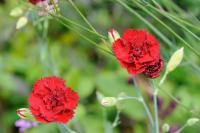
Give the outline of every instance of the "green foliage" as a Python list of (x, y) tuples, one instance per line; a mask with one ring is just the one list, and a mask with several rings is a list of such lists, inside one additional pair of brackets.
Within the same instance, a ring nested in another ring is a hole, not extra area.
[[(6, 133), (17, 132), (14, 123), (18, 118), (15, 112), (17, 108), (27, 107), (27, 97), (34, 81), (48, 75), (58, 75), (62, 77), (66, 80), (66, 84), (78, 93), (80, 97), (80, 103), (76, 111), (74, 120), (69, 123), (69, 127), (79, 132), (92, 133), (110, 133), (112, 130), (111, 124), (114, 120), (116, 113), (116, 108), (103, 108), (97, 100), (96, 95), (96, 91), (101, 92), (104, 96), (115, 97), (122, 93), (132, 96), (136, 95), (133, 85), (128, 84), (128, 73), (120, 67), (112, 53), (111, 48), (107, 38), (107, 32), (109, 28), (114, 28), (121, 33), (127, 28), (145, 29), (152, 33), (157, 38), (161, 45), (161, 53), (166, 63), (168, 62), (173, 52), (184, 45), (184, 59), (180, 65), (173, 72), (169, 74), (165, 82), (160, 88), (159, 94), (164, 100), (163, 106), (166, 107), (170, 101), (179, 99), (175, 111), (165, 118), (160, 120), (161, 124), (168, 123), (170, 125), (176, 125), (181, 126), (192, 116), (200, 117), (200, 109), (199, 105), (200, 95), (200, 73), (200, 45), (198, 45), (200, 40), (200, 22), (198, 18), (200, 14), (199, 4), (200, 0), (184, 0), (180, 1), (164, 0), (119, 0), (99, 1), (79, 0), (75, 1), (74, 5), (67, 0), (61, 1), (60, 6), (61, 16), (38, 17), (35, 8), (24, 1), (17, 1), (7, 0), (4, 5), (0, 3), (0, 15), (1, 19), (0, 24), (0, 132)], [(123, 131), (141, 133), (147, 132), (148, 124), (147, 117), (141, 105), (136, 101), (129, 100), (120, 102), (121, 110), (121, 124), (112, 131), (118, 133)], [(11, 10), (19, 5), (23, 10), (23, 15), (28, 16), (29, 21), (26, 26), (16, 31), (16, 23), (19, 17), (13, 17), (9, 16)], [(39, 126), (26, 131), (28, 133), (35, 133), (39, 132), (52, 133), (57, 133), (59, 130), (56, 124), (40, 124)], [(197, 125), (185, 128), (184, 133), (195, 133), (199, 131), (200, 127)], [(153, 107), (146, 90), (143, 90), (145, 98), (148, 104), (152, 112)], [(157, 79), (157, 83), (160, 81), (161, 77)]]

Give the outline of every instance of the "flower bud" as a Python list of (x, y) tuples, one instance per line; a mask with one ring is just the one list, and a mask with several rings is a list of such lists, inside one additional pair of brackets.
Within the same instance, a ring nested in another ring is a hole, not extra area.
[(17, 8), (12, 9), (10, 13), (10, 16), (14, 17), (18, 17), (18, 16), (22, 15), (23, 12), (21, 8), (19, 7), (15, 7)]
[(174, 53), (171, 57), (167, 65), (166, 72), (168, 73), (174, 70), (181, 62), (183, 58), (184, 52), (184, 47), (181, 48), (175, 52)]
[(108, 32), (108, 37), (111, 44), (115, 41), (120, 38), (120, 36), (118, 32), (114, 29), (110, 29)]
[(106, 97), (102, 99), (101, 103), (103, 106), (108, 107), (115, 106), (117, 102), (117, 99), (114, 97)]
[(165, 133), (169, 131), (170, 129), (170, 128), (169, 124), (165, 123), (162, 127), (163, 132)]
[(30, 120), (34, 120), (34, 117), (28, 108), (22, 108), (17, 110), (17, 114), (21, 119)]
[(187, 120), (187, 125), (190, 126), (191, 126), (195, 124), (200, 121), (200, 119), (196, 118), (191, 118)]
[(97, 90), (96, 94), (98, 102), (102, 103), (101, 102), (102, 100), (105, 96), (101, 93), (98, 91)]
[(16, 29), (19, 29), (25, 26), (28, 22), (28, 21), (27, 17), (23, 16), (19, 18), (16, 25)]

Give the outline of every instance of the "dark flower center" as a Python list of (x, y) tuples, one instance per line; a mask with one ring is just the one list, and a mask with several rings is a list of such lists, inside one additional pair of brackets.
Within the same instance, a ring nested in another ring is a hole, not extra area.
[(64, 103), (60, 102), (63, 101), (60, 99), (64, 99), (64, 96), (59, 94), (65, 94), (61, 91), (54, 91), (52, 92), (51, 92), (47, 95), (44, 97), (43, 96), (43, 101), (45, 105), (46, 109), (51, 110), (56, 107), (59, 106), (60, 106)]

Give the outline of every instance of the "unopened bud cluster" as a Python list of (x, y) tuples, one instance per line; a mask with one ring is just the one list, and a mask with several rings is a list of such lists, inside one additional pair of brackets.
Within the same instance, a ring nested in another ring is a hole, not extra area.
[(45, 16), (49, 14), (49, 13), (52, 14), (56, 13), (56, 9), (58, 9), (58, 6), (59, 0), (29, 0), (29, 2), (38, 7), (42, 9), (39, 11), (38, 10), (38, 15), (41, 16)]

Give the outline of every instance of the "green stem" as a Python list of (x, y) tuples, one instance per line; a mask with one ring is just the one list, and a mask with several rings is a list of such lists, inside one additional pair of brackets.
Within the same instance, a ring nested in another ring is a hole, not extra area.
[(164, 82), (167, 76), (167, 72), (166, 70), (162, 78), (159, 83), (159, 86), (161, 86)]
[(153, 97), (154, 101), (154, 105), (155, 117), (155, 125), (156, 133), (159, 133), (159, 126), (158, 113), (157, 99), (157, 95), (155, 94), (154, 94), (154, 99)]
[(141, 100), (137, 97), (127, 96), (123, 96), (125, 97), (120, 97), (116, 99), (119, 101), (127, 100), (131, 99), (139, 101)]
[(151, 126), (153, 127), (154, 124), (152, 116), (150, 111), (145, 101), (139, 88), (137, 84), (137, 82), (134, 76), (133, 79), (135, 87), (134, 87), (138, 96), (140, 100), (140, 101), (144, 107), (145, 110), (150, 122)]
[(88, 29), (88, 28), (85, 27), (80, 24), (76, 23), (76, 22), (69, 19), (60, 15), (61, 16), (56, 16), (59, 18), (57, 19), (62, 19), (67, 22), (74, 25), (75, 26), (76, 26), (86, 31), (96, 35), (100, 37), (101, 38), (106, 39), (106, 37), (100, 34)]
[(68, 0), (70, 3), (78, 13), (87, 24), (93, 31), (97, 32), (95, 29), (90, 23), (87, 19), (78, 8), (74, 3), (72, 0)]
[(121, 113), (119, 109), (118, 108), (117, 113), (116, 115), (113, 123), (112, 126), (114, 129), (120, 122), (119, 121), (120, 117), (120, 113)]
[(180, 133), (188, 126), (187, 123), (183, 125), (180, 129), (173, 133)]
[(124, 2), (120, 0), (115, 0), (120, 4), (131, 13), (133, 14), (146, 24), (146, 25), (156, 33), (168, 46), (173, 47), (174, 47), (173, 43), (159, 31), (155, 26), (150, 23), (142, 16), (138, 13), (125, 3)]
[(61, 133), (76, 133), (76, 132), (72, 130), (68, 127), (66, 126), (68, 125), (62, 124), (58, 124), (59, 129)]
[(186, 45), (184, 46), (186, 46), (198, 56), (200, 57), (200, 53), (195, 49), (187, 42), (183, 39), (171, 28), (162, 21), (152, 13), (148, 10), (136, 0), (137, 1), (133, 0), (131, 1), (136, 4), (140, 8), (144, 11), (151, 16), (161, 24), (168, 30), (177, 38), (184, 44)]
[[(61, 20), (57, 18), (56, 19), (57, 21), (66, 27), (75, 32), (80, 36), (86, 40), (100, 49), (105, 52), (113, 56), (114, 56), (112, 52), (105, 49), (99, 46), (99, 44), (98, 44), (89, 38), (82, 34), (78, 32), (76, 32), (78, 31), (73, 28), (69, 26), (71, 25), (68, 25)], [(50, 15), (54, 17), (51, 13)]]
[[(200, 41), (200, 38), (194, 33), (182, 24), (180, 23), (175, 19), (171, 17), (168, 13), (163, 10), (164, 11), (161, 11), (158, 9), (149, 4), (148, 5), (150, 8), (164, 16), (175, 23), (176, 24), (185, 30), (192, 35), (192, 36)], [(158, 2), (157, 4), (159, 5)]]
[(159, 122), (158, 109), (157, 101), (158, 89), (159, 88), (155, 87), (155, 84), (153, 80), (152, 81), (153, 86), (152, 86), (154, 90), (153, 97), (154, 105), (155, 119), (155, 129), (156, 133), (159, 133)]
[(162, 11), (163, 11), (165, 10), (161, 7), (163, 6), (159, 6), (161, 5), (155, 1), (157, 0), (152, 0), (152, 2)]
[(190, 112), (192, 111), (188, 108), (190, 107), (188, 107), (182, 103), (175, 97), (171, 94), (162, 88), (160, 88), (158, 89), (162, 91), (175, 101), (177, 103), (182, 106), (185, 110)]
[(102, 108), (103, 116), (103, 121), (104, 129), (104, 133), (113, 133), (113, 128), (109, 121), (107, 119), (107, 113), (105, 109), (106, 108)]
[[(96, 30), (90, 23), (87, 19), (82, 13), (79, 9), (74, 3), (72, 0), (68, 0), (70, 3), (78, 13), (86, 23), (96, 34), (99, 34)], [(101, 39), (106, 45), (109, 49), (111, 49), (109, 45), (105, 40), (101, 38)]]
[(190, 22), (185, 21), (185, 20), (180, 18), (180, 16), (176, 15), (178, 14), (174, 15), (173, 14), (166, 12), (166, 11), (159, 8), (160, 6), (162, 9), (162, 6), (157, 2), (153, 0), (151, 0), (155, 2), (155, 4), (159, 6), (158, 8), (160, 9), (157, 9), (157, 8), (153, 6), (149, 3), (145, 1), (146, 4), (149, 4), (146, 6), (148, 6), (154, 10), (155, 10), (159, 13), (167, 17), (171, 17), (172, 21), (173, 21), (175, 18), (177, 22), (178, 21), (182, 23), (195, 29), (200, 30), (200, 28), (199, 27), (195, 25), (190, 23)]

